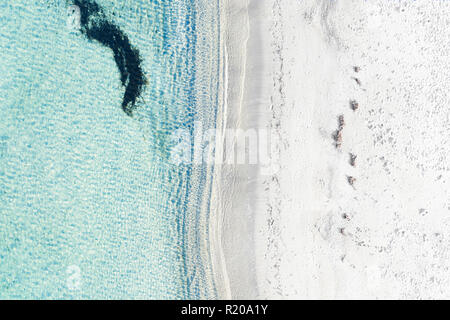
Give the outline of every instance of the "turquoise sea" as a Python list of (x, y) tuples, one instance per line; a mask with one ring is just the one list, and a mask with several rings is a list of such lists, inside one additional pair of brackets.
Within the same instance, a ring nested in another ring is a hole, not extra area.
[(218, 96), (219, 6), (216, 0), (97, 0), (107, 17), (127, 35), (132, 45), (139, 50), (147, 83), (131, 118), (120, 109), (124, 91), (112, 51), (95, 41), (91, 41), (67, 25), (69, 0), (2, 0), (0, 7), (0, 299), (183, 299), (214, 298), (216, 294), (208, 253), (200, 246), (208, 238), (208, 230), (202, 221), (206, 222), (211, 179), (206, 167), (170, 162), (174, 132), (181, 129), (190, 134), (194, 133), (194, 123), (201, 123), (204, 128), (214, 128)]

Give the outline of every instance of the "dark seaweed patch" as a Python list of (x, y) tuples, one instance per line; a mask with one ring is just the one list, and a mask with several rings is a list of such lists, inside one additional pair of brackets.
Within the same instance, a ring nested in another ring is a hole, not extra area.
[(141, 65), (142, 61), (140, 57), (139, 51), (132, 46), (126, 34), (117, 26), (108, 20), (104, 15), (100, 6), (96, 3), (89, 0), (74, 0), (74, 4), (80, 8), (80, 14), (81, 32), (90, 40), (94, 40), (111, 49), (114, 55), (114, 59), (119, 70), (122, 84), (125, 88), (125, 92), (122, 103), (122, 109), (127, 115), (132, 116), (133, 109), (135, 108), (136, 101), (141, 94), (146, 81)]

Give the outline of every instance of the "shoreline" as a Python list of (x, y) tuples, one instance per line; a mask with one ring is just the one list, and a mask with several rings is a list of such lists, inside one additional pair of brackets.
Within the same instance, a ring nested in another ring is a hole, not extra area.
[[(216, 266), (216, 258), (214, 246), (214, 231), (211, 231), (211, 224), (214, 219), (210, 209), (212, 201), (212, 183), (215, 167), (207, 163), (193, 163), (190, 179), (191, 189), (189, 193), (183, 232), (186, 252), (184, 258), (185, 262), (186, 298), (193, 299), (209, 299), (220, 298), (224, 285), (214, 270)], [(220, 21), (220, 0), (215, 5), (206, 0), (196, 2), (196, 25), (197, 39), (195, 60), (196, 66), (195, 93), (197, 108), (202, 111), (197, 114), (193, 124), (199, 126), (199, 130), (214, 127), (216, 119), (216, 110), (218, 102), (220, 103), (220, 89), (218, 85), (220, 76), (221, 58), (219, 52), (221, 38)], [(201, 150), (208, 159), (214, 155), (214, 145), (210, 144), (206, 145), (203, 141), (197, 141), (196, 137), (191, 141), (192, 145), (190, 152), (195, 156), (196, 150)]]
[[(214, 237), (210, 241), (212, 259), (216, 285), (221, 299), (233, 299), (234, 295), (231, 289), (231, 280), (233, 275), (229, 269), (229, 261), (231, 257), (227, 256), (226, 250), (227, 248), (224, 244), (224, 238), (227, 234), (227, 230), (225, 230), (225, 220), (229, 211), (229, 205), (231, 200), (225, 191), (227, 186), (227, 180), (225, 177), (230, 173), (229, 168), (222, 164), (216, 164), (214, 172), (211, 196), (210, 217), (210, 223), (211, 233)], [(234, 23), (239, 20), (232, 11), (233, 0), (225, 0), (221, 2), (221, 39), (220, 49), (221, 55), (221, 95), (216, 121), (215, 158), (223, 158), (225, 150), (225, 131), (231, 124), (235, 125), (236, 118), (232, 117), (239, 114), (234, 105), (236, 97), (230, 91), (230, 83), (237, 80), (239, 83), (240, 72), (230, 72), (229, 68), (233, 66), (239, 67), (241, 64), (232, 60), (235, 58), (229, 55), (234, 53), (230, 48), (232, 40), (237, 40), (237, 38), (231, 40), (230, 35)]]
[[(261, 36), (259, 25), (267, 12), (266, 1), (248, 1), (226, 0), (222, 6), (224, 27), (222, 48), (223, 56), (223, 97), (217, 123), (216, 156), (222, 159), (227, 152), (226, 137), (226, 130), (243, 130), (259, 128), (266, 129), (266, 122), (270, 114), (261, 108), (261, 92), (266, 91), (264, 103), (270, 102), (270, 89), (266, 80), (270, 79), (270, 52), (268, 39)], [(260, 298), (256, 268), (255, 236), (256, 230), (253, 204), (248, 197), (259, 178), (259, 167), (254, 165), (235, 165), (224, 164), (216, 166), (214, 175), (212, 204), (211, 211), (216, 224), (214, 228), (216, 237), (212, 244), (215, 249), (215, 256), (219, 258), (216, 264), (216, 275), (221, 274), (219, 281), (224, 283), (224, 298), (232, 299)]]

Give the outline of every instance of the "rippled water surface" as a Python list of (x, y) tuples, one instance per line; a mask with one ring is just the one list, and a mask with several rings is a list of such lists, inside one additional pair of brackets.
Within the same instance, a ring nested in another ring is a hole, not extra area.
[(0, 113), (0, 298), (187, 298), (214, 297), (215, 290), (207, 274), (209, 268), (194, 240), (207, 234), (194, 235), (204, 201), (208, 196), (208, 177), (203, 169), (171, 163), (172, 134), (180, 128), (192, 134), (195, 121), (213, 128), (215, 119), (217, 75), (218, 19), (217, 6), (210, 1), (188, 0), (147, 0), (97, 1), (103, 8), (106, 17), (123, 31), (140, 54), (147, 83), (137, 102), (134, 116), (130, 117), (123, 112), (121, 106), (124, 90), (112, 50), (95, 41), (91, 41), (67, 24), (69, 1), (19, 0), (5, 0), (0, 3)]

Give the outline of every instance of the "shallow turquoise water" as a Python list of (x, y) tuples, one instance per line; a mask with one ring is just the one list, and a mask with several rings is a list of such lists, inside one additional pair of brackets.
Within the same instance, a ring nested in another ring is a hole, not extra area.
[[(71, 2), (35, 0), (5, 0), (0, 3), (0, 111), (1, 115), (0, 128), (0, 299), (21, 298), (160, 298), (213, 298), (216, 290), (208, 278), (208, 268), (193, 240), (204, 235), (186, 235), (195, 231), (202, 199), (208, 198), (208, 178), (203, 168), (194, 168), (189, 165), (174, 165), (169, 161), (172, 135), (178, 129), (193, 130), (194, 121), (199, 121), (207, 127), (214, 127), (217, 94), (216, 83), (218, 39), (218, 6), (209, 2), (205, 7), (197, 0), (97, 1), (128, 36), (132, 44), (140, 50), (148, 83), (134, 118), (128, 117), (120, 108), (123, 91), (111, 51), (66, 28), (67, 7)], [(201, 17), (211, 19), (200, 25)]]

